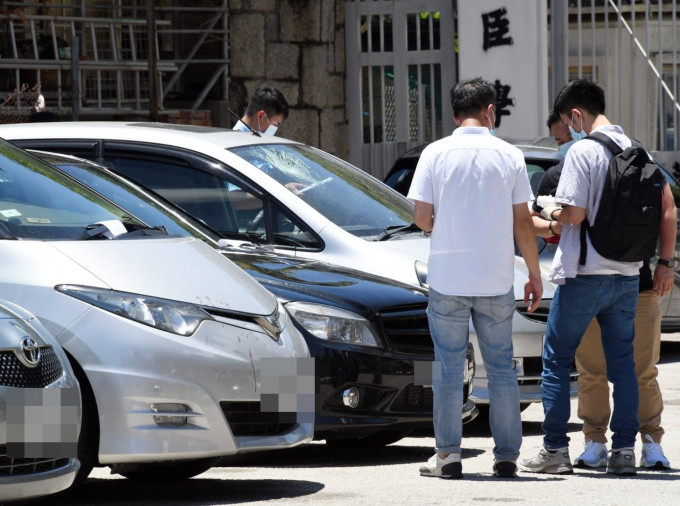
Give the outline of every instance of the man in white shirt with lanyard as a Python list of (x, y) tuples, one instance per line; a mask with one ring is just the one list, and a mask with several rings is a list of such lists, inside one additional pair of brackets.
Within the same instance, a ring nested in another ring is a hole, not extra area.
[(451, 136), (432, 143), (422, 152), (408, 195), (415, 202), (414, 221), (423, 230), (431, 233), (428, 281), (430, 288), (428, 315), (431, 334), (435, 345), (435, 363), (433, 368), (434, 416), (436, 453), (420, 470), (420, 475), (447, 478), (462, 478), (461, 453), (462, 425), (460, 414), (463, 404), (463, 368), (469, 336), (469, 322), (472, 317), (489, 380), (490, 411), (489, 421), (495, 444), (493, 471), (497, 477), (514, 477), (522, 439), (519, 391), (513, 360), (512, 323), (515, 302), (514, 289), (514, 236), (528, 268), (529, 277), (525, 284), (525, 302), (531, 301), (529, 312), (537, 308), (543, 292), (534, 231), (527, 203), (533, 199), (523, 156), (519, 149), (492, 135), (495, 119), (495, 90), (489, 82), (476, 78), (460, 82), (451, 91), (453, 118), (458, 127)]

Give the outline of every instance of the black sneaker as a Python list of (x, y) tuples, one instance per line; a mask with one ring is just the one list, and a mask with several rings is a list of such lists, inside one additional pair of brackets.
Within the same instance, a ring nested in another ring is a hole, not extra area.
[(495, 461), (493, 465), (493, 472), (494, 476), (504, 478), (513, 478), (517, 476), (517, 467), (515, 462), (509, 461)]

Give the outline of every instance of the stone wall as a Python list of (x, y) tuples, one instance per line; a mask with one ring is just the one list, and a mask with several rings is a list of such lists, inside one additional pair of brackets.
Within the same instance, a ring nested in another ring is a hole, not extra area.
[[(249, 98), (260, 84), (265, 83), (281, 91), (289, 103), (290, 115), (277, 132), (277, 136), (293, 139), (315, 146), (346, 159), (349, 152), (348, 129), (345, 102), (344, 1), (338, 0), (229, 0), (230, 83), (229, 88), (229, 107), (241, 116), (244, 112)], [(214, 123), (220, 126), (232, 126), (234, 121), (233, 117), (221, 113), (213, 116)]]

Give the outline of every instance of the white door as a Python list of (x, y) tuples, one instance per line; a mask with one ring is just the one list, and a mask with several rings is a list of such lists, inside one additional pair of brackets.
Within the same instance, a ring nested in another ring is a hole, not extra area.
[(350, 135), (350, 162), (382, 180), (397, 157), (411, 148), (450, 134), (454, 127), (451, 111), (449, 93), (456, 80), (456, 49), (453, 4), (450, 0), (413, 0), (345, 2), (345, 13), (348, 111)]

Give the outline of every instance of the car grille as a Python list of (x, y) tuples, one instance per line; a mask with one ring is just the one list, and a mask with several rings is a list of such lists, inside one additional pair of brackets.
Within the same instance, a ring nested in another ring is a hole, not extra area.
[(229, 425), (234, 436), (268, 436), (285, 434), (294, 428), (296, 424), (296, 413), (268, 412), (262, 412), (260, 409), (260, 402), (245, 402), (221, 401), (220, 406)]
[(19, 359), (13, 351), (7, 350), (0, 351), (0, 385), (4, 386), (22, 388), (42, 388), (52, 383), (60, 378), (63, 373), (63, 369), (54, 350), (49, 346), (41, 347), (41, 359), (37, 366), (33, 368), (26, 367)]
[(383, 308), (379, 314), (379, 324), (382, 328), (383, 335), (387, 342), (387, 347), (398, 353), (416, 355), (430, 359), (434, 358), (434, 347), (430, 334), (426, 312), (427, 304), (426, 302), (421, 305), (415, 305), (404, 307)]
[(390, 408), (391, 412), (432, 412), (433, 408), (433, 396), (432, 387), (416, 385), (411, 384), (404, 388), (395, 399)]
[(13, 458), (7, 457), (7, 447), (4, 445), (0, 445), (0, 476), (8, 476), (29, 475), (53, 470), (65, 467), (69, 465), (70, 459), (66, 458), (58, 458), (54, 459), (48, 458)]

